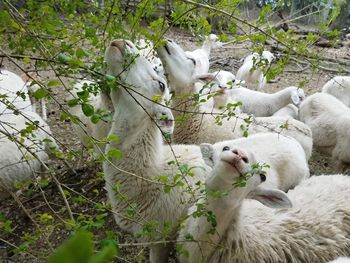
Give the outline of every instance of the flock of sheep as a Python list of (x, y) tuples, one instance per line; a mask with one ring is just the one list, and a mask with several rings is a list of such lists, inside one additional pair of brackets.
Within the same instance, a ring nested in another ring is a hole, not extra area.
[[(264, 88), (266, 80), (261, 67), (268, 67), (273, 61), (274, 55), (267, 51), (248, 56), (236, 76), (226, 71), (209, 72), (209, 60), (211, 48), (221, 46), (215, 35), (209, 35), (201, 48), (194, 51), (185, 51), (171, 39), (154, 52), (150, 43), (143, 40), (136, 44), (126, 40), (113, 40), (106, 51), (107, 74), (118, 78), (121, 88), (111, 90), (110, 94), (101, 93), (91, 97), (90, 103), (97, 109), (107, 109), (113, 112), (113, 121), (94, 124), (86, 117), (79, 106), (70, 109), (71, 114), (79, 117), (84, 125), (76, 125), (75, 130), (82, 143), (86, 145), (93, 139), (99, 141), (112, 134), (120, 139), (96, 145), (96, 151), (107, 153), (118, 147), (124, 157), (106, 159), (103, 164), (106, 187), (117, 224), (124, 230), (138, 236), (149, 222), (157, 222), (154, 238), (161, 239), (164, 225), (171, 226), (169, 242), (150, 242), (150, 262), (167, 262), (175, 236), (180, 251), (179, 262), (328, 262), (337, 258), (338, 262), (350, 255), (350, 178), (345, 174), (310, 176), (308, 163), (313, 147), (332, 156), (341, 173), (350, 165), (350, 77), (335, 77), (324, 86), (322, 91), (306, 98), (302, 88), (289, 87), (272, 94), (255, 90)], [(4, 195), (14, 189), (15, 183), (31, 179), (51, 152), (58, 149), (47, 124), (36, 112), (28, 96), (18, 97), (20, 93), (28, 95), (29, 86), (15, 74), (1, 69), (0, 79), (1, 101), (0, 129), (2, 146), (0, 152), (0, 193)], [(22, 140), (14, 139), (26, 126), (29, 121), (36, 121), (34, 127)], [(194, 216), (199, 208), (215, 215), (215, 224), (205, 216)], [(78, 92), (92, 84), (88, 79), (74, 85), (74, 91)], [(164, 192), (164, 182), (159, 177), (175, 185)], [(214, 124), (220, 114), (228, 114), (219, 125)], [(172, 144), (165, 143), (164, 134), (172, 134)], [(196, 104), (191, 98), (196, 94), (205, 99)], [(178, 165), (189, 167), (187, 173), (179, 170)], [(231, 112), (228, 105), (236, 105)], [(143, 241), (149, 241), (147, 237), (139, 237)], [(243, 179), (243, 186), (236, 186)], [(131, 206), (134, 212), (130, 217)]]

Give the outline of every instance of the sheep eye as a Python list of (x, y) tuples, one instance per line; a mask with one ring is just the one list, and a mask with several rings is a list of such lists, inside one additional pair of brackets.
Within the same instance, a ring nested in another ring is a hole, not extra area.
[(262, 174), (260, 174), (260, 176), (261, 182), (265, 182), (266, 180), (266, 175)]
[(159, 86), (159, 87), (162, 93), (165, 91), (165, 84), (163, 82), (159, 81), (158, 80)]
[(191, 58), (187, 58), (192, 61), (195, 66), (196, 64), (196, 63), (195, 59)]
[(230, 147), (226, 146), (224, 147), (223, 147), (222, 151), (226, 151), (230, 150)]

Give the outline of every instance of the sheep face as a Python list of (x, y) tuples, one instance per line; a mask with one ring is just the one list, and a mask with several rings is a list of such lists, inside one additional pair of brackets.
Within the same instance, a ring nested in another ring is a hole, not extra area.
[(298, 106), (305, 98), (305, 94), (303, 90), (303, 89), (296, 87), (290, 87), (293, 89), (291, 93), (291, 100), (294, 104), (294, 105)]
[(154, 103), (149, 100), (155, 100), (162, 101), (169, 93), (165, 80), (158, 76), (154, 70), (152, 64), (145, 58), (139, 55), (138, 51), (133, 43), (127, 40), (113, 40), (106, 51), (105, 60), (110, 71), (113, 75), (119, 77), (124, 86), (119, 90), (112, 90), (111, 97), (115, 106), (121, 103), (128, 108), (131, 104), (135, 104), (135, 99), (143, 107), (148, 109)]
[[(265, 189), (260, 187), (261, 184), (266, 181), (266, 174), (253, 167), (257, 162), (253, 154), (234, 145), (234, 141), (224, 141), (214, 145), (206, 144), (201, 144), (200, 147), (203, 158), (207, 165), (213, 167), (212, 176), (208, 178), (207, 183), (209, 188), (213, 190), (218, 190), (218, 189), (231, 191), (230, 196), (225, 202), (238, 204), (237, 201), (245, 198), (254, 199), (269, 207), (278, 208), (288, 208), (293, 206), (291, 202), (285, 193), (279, 190)], [(241, 184), (243, 179), (244, 183)]]
[(187, 87), (193, 84), (195, 77), (194, 75), (196, 67), (196, 62), (193, 58), (188, 56), (181, 47), (171, 40), (167, 40), (164, 46), (157, 49), (158, 54), (163, 63), (168, 80), (173, 85), (177, 87)]

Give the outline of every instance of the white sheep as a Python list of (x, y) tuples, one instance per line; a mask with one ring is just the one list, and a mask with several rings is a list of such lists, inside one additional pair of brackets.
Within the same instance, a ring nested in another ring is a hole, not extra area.
[[(350, 177), (344, 175), (314, 176), (302, 182), (287, 194), (279, 190), (263, 188), (264, 182), (269, 176), (251, 167), (257, 162), (253, 152), (245, 148), (237, 148), (234, 143), (228, 142), (217, 147), (206, 144), (201, 146), (204, 159), (208, 165), (213, 167), (211, 174), (206, 180), (207, 195), (198, 201), (188, 212), (189, 217), (184, 222), (178, 238), (178, 251), (182, 252), (179, 257), (181, 263), (202, 262), (303, 262), (326, 262), (340, 255), (350, 255), (350, 202)], [(191, 215), (199, 209), (206, 212), (199, 216)], [(236, 185), (243, 180), (245, 185)], [(219, 193), (227, 193), (220, 197)], [(280, 208), (275, 210), (269, 208)]]
[(19, 76), (12, 72), (7, 70), (1, 69), (0, 72), (0, 113), (7, 113), (15, 111), (13, 110), (26, 111), (33, 111), (32, 105), (30, 99), (28, 95), (28, 88), (24, 81)]
[(299, 119), (299, 111), (298, 107), (293, 104), (288, 104), (288, 105), (282, 108), (273, 114), (272, 116), (289, 116), (297, 120)]
[[(165, 132), (171, 132), (170, 123), (158, 123), (166, 118), (172, 121), (173, 117), (170, 110), (147, 99), (157, 95), (163, 97), (166, 93), (166, 83), (156, 73), (151, 70), (152, 66), (144, 57), (138, 57), (128, 70), (120, 75), (122, 82), (144, 95), (138, 95), (131, 90), (121, 89), (112, 91), (111, 96), (115, 109), (110, 133), (118, 136), (120, 140), (112, 142), (106, 146), (106, 155), (115, 148), (121, 149), (124, 158), (103, 162), (103, 168), (108, 194), (117, 224), (123, 229), (136, 235), (142, 231), (144, 224), (157, 222), (154, 238), (161, 238), (158, 232), (165, 223), (175, 229), (181, 217), (185, 215), (188, 208), (194, 202), (192, 194), (205, 179), (211, 169), (204, 163), (199, 146), (193, 145), (180, 145), (164, 146), (161, 133), (159, 127), (166, 127)], [(274, 187), (294, 187), (296, 181), (308, 176), (308, 169), (303, 150), (295, 139), (281, 138), (274, 134), (266, 133), (239, 140), (236, 142), (243, 145), (245, 140), (254, 151), (259, 151), (263, 158), (261, 162), (271, 163), (271, 171), (278, 171), (275, 173), (271, 172), (271, 179), (268, 179)], [(124, 61), (129, 56), (125, 46), (126, 41), (120, 40), (113, 40), (105, 53), (107, 63), (117, 63), (107, 66), (114, 68), (116, 73), (121, 71), (118, 67), (125, 65)], [(150, 262), (167, 262), (168, 246), (159, 243), (151, 246)], [(163, 190), (164, 185), (156, 180), (161, 178), (170, 182), (179, 181), (179, 185), (171, 188), (168, 193)], [(175, 158), (180, 165), (188, 167), (191, 176), (179, 177), (179, 171), (177, 166), (173, 164)], [(273, 176), (287, 176), (291, 177), (287, 180), (279, 179), (272, 179)], [(134, 216), (126, 215), (132, 208)], [(138, 100), (137, 104), (129, 92)], [(266, 145), (276, 145), (276, 147), (266, 147)], [(279, 155), (281, 148), (283, 152)], [(269, 155), (271, 159), (267, 159)]]
[(213, 48), (217, 48), (221, 47), (222, 43), (218, 40), (218, 37), (214, 34), (210, 34), (210, 35), (206, 37), (201, 47), (193, 51), (187, 51), (185, 52), (188, 58), (192, 59), (195, 63), (196, 65), (196, 69), (195, 74), (199, 75), (207, 73), (209, 71), (210, 61), (209, 63), (211, 49)]
[(350, 139), (349, 135), (350, 125), (350, 109), (333, 96), (326, 93), (315, 93), (307, 98), (300, 106), (299, 115), (300, 120), (306, 123), (311, 128), (313, 136), (313, 143), (316, 149), (324, 153), (331, 155), (333, 159), (337, 162), (338, 168), (342, 169), (349, 165), (350, 161)]
[(236, 77), (240, 80), (245, 81), (248, 88), (255, 89), (259, 88), (260, 89), (264, 88), (266, 84), (266, 77), (261, 69), (264, 67), (268, 67), (272, 62), (275, 57), (271, 52), (267, 51), (263, 51), (261, 55), (254, 53), (246, 57), (242, 65), (237, 72)]
[[(190, 98), (195, 92), (195, 83), (199, 81), (212, 81), (216, 76), (210, 73), (198, 76), (194, 74), (196, 66), (192, 61), (188, 59), (184, 51), (173, 40), (168, 40), (163, 47), (157, 49), (158, 54), (163, 63), (169, 84), (174, 90), (174, 94), (172, 98), (172, 105), (174, 115), (177, 122), (174, 129), (173, 140), (176, 143), (197, 144), (205, 142), (214, 143), (218, 141), (234, 139), (245, 136), (243, 130), (251, 121), (250, 128), (251, 133), (279, 130), (282, 135), (291, 136), (297, 139), (301, 144), (305, 151), (307, 158), (310, 158), (312, 150), (312, 139), (311, 130), (303, 123), (287, 117), (262, 117), (253, 119), (246, 115), (241, 114), (223, 119), (219, 119), (220, 125), (215, 125), (215, 117), (223, 112), (218, 110), (209, 111), (199, 104), (195, 104)], [(280, 129), (280, 125), (284, 125), (285, 129)]]
[[(15, 190), (16, 184), (32, 180), (39, 174), (41, 174), (41, 162), (35, 158), (35, 154), (42, 162), (48, 161), (48, 156), (53, 150), (58, 148), (53, 138), (49, 127), (37, 113), (26, 111), (18, 115), (12, 113), (8, 113), (0, 115), (0, 142), (1, 146), (0, 153), (0, 199), (1, 199), (7, 196), (9, 191)], [(37, 127), (31, 133), (25, 134), (25, 129), (29, 126)], [(22, 131), (23, 136), (20, 135)]]
[(279, 110), (291, 103), (298, 106), (305, 97), (304, 91), (300, 88), (292, 86), (283, 89), (277, 92), (270, 94), (256, 91), (241, 87), (230, 90), (230, 95), (233, 101), (238, 101), (242, 103), (240, 107), (243, 112), (250, 114), (252, 114), (257, 117), (266, 117), (271, 116)]
[(330, 80), (323, 86), (322, 91), (323, 93), (327, 93), (335, 97), (342, 102), (348, 107), (350, 107), (350, 76), (336, 76)]

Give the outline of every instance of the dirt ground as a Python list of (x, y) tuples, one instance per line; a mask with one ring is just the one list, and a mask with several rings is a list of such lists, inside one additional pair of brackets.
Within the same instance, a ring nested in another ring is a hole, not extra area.
[[(101, 165), (88, 161), (90, 156), (85, 152), (78, 152), (76, 157), (70, 162), (76, 173), (70, 171), (60, 162), (54, 161), (49, 164), (57, 171), (58, 178), (61, 182), (75, 191), (87, 197), (89, 201), (84, 202), (78, 199), (78, 194), (72, 194), (67, 198), (72, 207), (73, 213), (76, 217), (81, 213), (87, 215), (86, 219), (94, 217), (95, 213), (101, 212), (101, 208), (96, 207), (96, 203), (106, 204), (106, 193), (103, 188), (104, 184), (102, 178), (96, 175), (101, 169)], [(44, 239), (32, 240), (32, 234), (38, 232), (37, 228), (31, 221), (15, 200), (10, 198), (0, 203), (0, 212), (8, 219), (12, 221), (13, 233), (0, 233), (0, 258), (7, 259), (11, 262), (41, 262), (50, 249)], [(326, 81), (334, 75), (326, 71), (314, 72), (307, 70), (300, 72), (288, 72), (288, 70), (294, 70), (299, 68), (291, 62), (287, 67), (285, 72), (267, 85), (266, 92), (274, 92), (288, 86), (295, 85), (302, 81), (306, 81), (304, 89), (306, 96), (319, 91)], [(51, 183), (43, 189), (45, 193), (51, 208), (44, 202), (42, 194), (34, 188), (20, 195), (19, 199), (29, 214), (38, 220), (38, 215), (45, 213), (54, 214), (67, 218), (66, 211), (62, 210), (64, 206), (63, 201), (55, 185)], [(58, 140), (64, 151), (79, 151), (83, 148), (74, 133), (70, 122), (60, 122), (59, 117), (59, 105), (50, 100), (48, 107), (49, 117), (48, 122), (54, 135)], [(240, 60), (249, 54), (249, 46), (243, 43), (235, 45), (228, 45), (224, 48), (213, 50), (211, 57), (211, 71), (222, 69), (236, 73), (238, 68), (241, 64)], [(118, 229), (110, 212), (107, 209), (104, 219), (104, 226), (90, 228), (96, 235), (96, 240), (104, 239), (108, 236), (107, 230), (117, 234), (120, 243), (133, 243), (132, 237)], [(60, 220), (55, 217), (51, 222), (40, 225), (46, 233), (47, 238), (54, 248), (72, 232)], [(309, 162), (312, 175), (337, 173), (332, 160), (327, 156), (314, 152)], [(147, 249), (140, 247), (123, 247), (116, 262), (132, 262), (145, 261), (148, 255)], [(197, 46), (196, 39), (190, 34), (173, 28), (166, 37), (173, 39), (186, 49), (191, 50)], [(327, 56), (334, 57), (338, 56), (345, 57), (350, 55), (349, 46), (345, 45), (338, 49), (333, 48), (323, 49)], [(57, 99), (61, 104), (66, 100), (67, 94), (63, 92), (64, 89), (57, 88), (56, 93)], [(21, 73), (14, 65), (5, 60), (3, 63), (5, 67), (16, 72)], [(12, 248), (23, 249), (22, 253), (13, 253)], [(51, 72), (43, 73), (42, 77), (47, 78), (51, 76)], [(29, 245), (26, 251), (22, 246), (25, 241)]]

